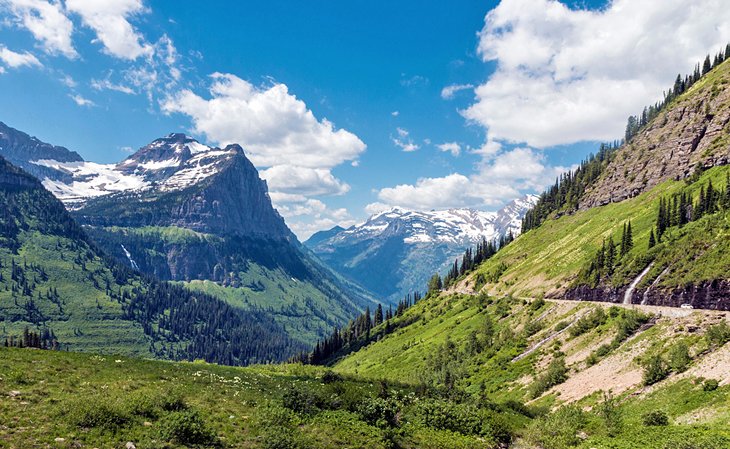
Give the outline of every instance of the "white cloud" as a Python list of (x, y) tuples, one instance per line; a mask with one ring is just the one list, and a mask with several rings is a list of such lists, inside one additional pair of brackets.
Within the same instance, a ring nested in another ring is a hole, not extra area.
[(91, 87), (98, 91), (105, 90), (111, 90), (127, 94), (132, 95), (136, 93), (131, 87), (120, 84), (113, 83), (109, 78), (101, 80), (97, 80), (95, 79), (91, 81)]
[(403, 128), (399, 127), (396, 129), (397, 137), (392, 137), (391, 139), (394, 144), (405, 152), (411, 152), (416, 151), (421, 148), (419, 145), (415, 144), (409, 136), (409, 132)]
[(662, 91), (670, 86), (678, 72), (687, 73), (706, 53), (721, 50), (730, 38), (730, 7), (718, 0), (643, 2), (616, 0), (600, 11), (573, 10), (555, 0), (504, 0), (487, 14), (477, 50), (485, 61), (497, 61), (498, 68), (488, 81), (476, 89), (477, 102), (463, 112), (465, 117), (487, 128), (491, 139), (524, 143), (539, 147), (593, 140), (613, 140), (623, 134), (627, 115), (639, 113), (643, 107), (660, 99)]
[(144, 37), (129, 23), (129, 18), (146, 12), (141, 0), (66, 0), (66, 6), (69, 11), (80, 15), (84, 24), (94, 30), (98, 39), (102, 43), (105, 53), (121, 59), (134, 60), (141, 56), (151, 56), (154, 51), (153, 46), (145, 41)]
[(1, 45), (0, 46), (0, 60), (7, 66), (11, 68), (17, 68), (25, 66), (33, 67), (31, 66), (41, 67), (42, 65), (38, 59), (32, 54), (28, 52), (18, 53), (11, 50)]
[(70, 96), (77, 105), (84, 107), (90, 107), (95, 106), (94, 102), (82, 96), (77, 94), (72, 94), (74, 95), (70, 95)]
[(393, 206), (379, 202), (375, 202), (366, 205), (364, 209), (367, 214), (371, 216), (391, 209)]
[(449, 152), (455, 157), (459, 156), (461, 151), (461, 145), (456, 142), (449, 142), (437, 145), (437, 148), (443, 152)]
[(63, 75), (61, 79), (60, 78), (61, 83), (68, 87), (69, 88), (73, 89), (73, 88), (77, 87), (77, 83), (74, 79), (74, 78), (69, 75)]
[(396, 110), (396, 111), (391, 112), (391, 116), (395, 117), (399, 116), (400, 112)]
[(528, 192), (539, 191), (553, 182), (556, 176), (565, 171), (566, 167), (553, 167), (546, 165), (544, 156), (541, 152), (525, 148), (517, 148), (495, 156), (492, 161), (483, 160), (476, 173), (468, 177), (457, 172), (443, 177), (419, 179), (415, 184), (404, 184), (382, 189), (378, 193), (379, 202), (367, 206), (366, 211), (371, 212), (381, 211), (383, 208), (396, 206), (418, 210), (442, 209), (456, 207), (494, 207)]
[(304, 102), (289, 93), (286, 85), (279, 83), (266, 87), (258, 87), (233, 75), (216, 73), (212, 75), (213, 82), (210, 88), (211, 97), (207, 100), (189, 90), (184, 90), (166, 99), (162, 104), (162, 109), (168, 113), (182, 113), (191, 117), (195, 132), (206, 135), (210, 139), (221, 144), (240, 143), (254, 164), (260, 167), (295, 164), (306, 168), (331, 168), (347, 161), (355, 160), (367, 147), (356, 135), (343, 129), (336, 130), (333, 124), (326, 119), (318, 120)]
[(1, 66), (0, 67), (0, 74), (6, 73), (5, 72), (5, 68)]
[(454, 98), (455, 94), (459, 92), (464, 90), (473, 89), (475, 85), (469, 84), (455, 84), (444, 87), (441, 92), (441, 97), (444, 99), (449, 100)]
[(60, 1), (32, 0), (0, 0), (0, 8), (4, 6), (12, 13), (19, 25), (27, 29), (41, 45), (45, 52), (51, 54), (61, 54), (72, 59), (79, 56), (72, 43), (73, 23), (66, 15)]
[(325, 229), (329, 229), (337, 225), (347, 228), (356, 222), (345, 208), (330, 209), (326, 204), (319, 200), (315, 199), (302, 199), (301, 201), (277, 206), (277, 209), (284, 218), (287, 224), (298, 237), (299, 239), (303, 241), (310, 237), (313, 233)]
[(297, 194), (309, 196), (314, 195), (341, 195), (347, 193), (350, 187), (332, 175), (329, 169), (320, 169), (294, 166), (290, 165), (279, 165), (260, 171), (260, 176), (265, 179), (272, 190), (278, 193), (284, 193)]

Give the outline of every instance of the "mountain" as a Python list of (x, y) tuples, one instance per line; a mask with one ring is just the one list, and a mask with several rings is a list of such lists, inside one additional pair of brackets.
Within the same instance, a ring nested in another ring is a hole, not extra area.
[[(271, 203), (266, 185), (239, 145), (230, 145), (222, 149), (206, 146), (183, 134), (173, 134), (155, 140), (118, 164), (100, 164), (76, 160), (68, 161), (44, 158), (28, 160), (26, 164), (50, 171), (43, 179), (44, 186), (65, 203), (72, 214), (101, 249), (129, 267), (162, 280), (182, 282), (190, 288), (216, 296), (241, 309), (266, 309), (299, 341), (313, 343), (334, 326), (345, 322), (374, 302), (371, 294), (331, 271), (300, 244)], [(27, 156), (35, 157), (35, 153), (28, 151)], [(0, 148), (0, 155), (8, 151)]]
[(519, 234), (524, 213), (537, 201), (537, 196), (529, 195), (511, 202), (498, 212), (484, 212), (471, 209), (453, 209), (441, 211), (419, 212), (395, 208), (372, 216), (363, 223), (344, 230), (338, 227), (315, 234), (304, 243), (319, 257), (339, 272), (361, 284), (371, 291), (393, 302), (400, 300), (406, 294), (422, 290), (428, 278), (437, 272), (444, 272), (450, 267), (456, 257), (460, 257), (466, 248), (475, 246), (484, 239), (495, 240), (510, 233)]
[(0, 121), (0, 155), (16, 166), (20, 167), (31, 174), (41, 179), (48, 177), (54, 179), (62, 179), (66, 181), (70, 181), (69, 177), (62, 171), (32, 163), (31, 161), (42, 160), (54, 160), (66, 163), (80, 162), (84, 161), (79, 154), (65, 148), (45, 143), (18, 130), (11, 128), (4, 123)]
[(289, 337), (284, 329), (267, 313), (261, 310), (235, 308), (216, 298), (140, 275), (108, 257), (97, 247), (56, 198), (35, 178), (0, 157), (0, 318), (2, 339), (21, 340), (24, 334), (33, 333), (41, 337), (37, 345), (54, 346), (67, 350), (122, 354), (171, 359), (205, 359), (212, 362), (238, 364), (282, 360), (305, 347), (303, 343)]

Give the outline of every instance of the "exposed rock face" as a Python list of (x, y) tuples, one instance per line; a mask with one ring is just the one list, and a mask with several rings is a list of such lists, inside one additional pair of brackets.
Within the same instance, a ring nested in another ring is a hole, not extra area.
[[(688, 304), (695, 308), (721, 310), (730, 310), (730, 280), (714, 280), (696, 285), (690, 285), (669, 290), (663, 289), (637, 289), (632, 293), (631, 304), (638, 304), (662, 306), (679, 307), (684, 304)], [(585, 285), (569, 290), (558, 298), (581, 301), (592, 301), (618, 303), (622, 302), (626, 288), (592, 288)]]
[(65, 173), (51, 168), (39, 166), (30, 162), (41, 159), (52, 159), (64, 162), (73, 162), (82, 161), (81, 156), (77, 153), (60, 146), (55, 146), (41, 141), (36, 138), (8, 126), (0, 121), (0, 156), (5, 157), (8, 161), (35, 176), (42, 179), (48, 177), (55, 179), (69, 179)]
[(730, 81), (730, 65), (726, 62), (709, 74), (707, 81), (698, 83), (666, 109), (639, 134), (620, 150), (601, 178), (588, 189), (579, 206), (582, 210), (631, 198), (669, 179), (679, 180), (690, 176), (698, 163), (705, 168), (728, 164), (730, 160), (730, 88), (718, 88)]
[[(184, 187), (180, 190), (152, 186), (144, 190), (111, 194), (87, 200), (74, 214), (82, 223), (98, 226), (121, 226), (125, 227), (156, 226), (176, 226), (210, 234), (290, 239), (294, 238), (281, 217), (271, 204), (265, 181), (261, 180), (256, 169), (245, 156), (240, 146), (232, 144), (219, 152), (224, 153), (213, 163), (215, 172), (199, 182)], [(135, 168), (128, 160), (119, 166), (134, 172)]]

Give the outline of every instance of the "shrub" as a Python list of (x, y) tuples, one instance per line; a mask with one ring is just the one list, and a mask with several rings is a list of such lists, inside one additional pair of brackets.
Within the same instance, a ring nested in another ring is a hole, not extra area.
[(718, 347), (722, 346), (730, 340), (730, 326), (724, 321), (720, 323), (709, 327), (706, 333), (706, 338), (709, 345), (714, 347)]
[(209, 447), (218, 447), (220, 444), (213, 430), (209, 428), (200, 415), (199, 411), (193, 410), (187, 410), (179, 412), (173, 412), (166, 415), (159, 421), (159, 435), (162, 440), (174, 443), (186, 445), (197, 445)]
[(126, 425), (131, 419), (128, 413), (115, 401), (107, 397), (93, 400), (85, 399), (72, 404), (65, 410), (71, 424), (81, 428), (99, 428), (107, 430), (112, 430)]
[(343, 378), (340, 374), (335, 372), (331, 370), (327, 370), (324, 374), (322, 378), (322, 382), (326, 384), (328, 384), (342, 381), (344, 379)]
[(596, 406), (596, 411), (603, 421), (609, 436), (615, 436), (619, 434), (623, 427), (623, 417), (622, 412), (618, 405), (616, 398), (609, 393), (604, 393), (602, 402)]
[(566, 320), (558, 322), (555, 326), (554, 329), (555, 332), (559, 332), (563, 330), (569, 326), (570, 324), (571, 323), (567, 320)]
[(659, 410), (655, 410), (646, 413), (642, 415), (642, 421), (645, 426), (666, 426), (670, 423), (667, 414), (663, 411)]
[(363, 421), (375, 426), (383, 428), (390, 427), (394, 427), (398, 425), (398, 416), (400, 409), (399, 405), (396, 400), (392, 399), (377, 398), (365, 398), (358, 406), (357, 411)]
[(676, 372), (682, 372), (686, 370), (691, 361), (691, 358), (689, 354), (689, 349), (686, 343), (681, 341), (671, 347), (669, 353), (669, 367)]
[(709, 392), (712, 391), (717, 390), (719, 386), (719, 381), (715, 379), (708, 379), (703, 382), (703, 391)]
[(602, 307), (598, 307), (585, 316), (577, 320), (573, 326), (568, 331), (571, 337), (576, 337), (581, 335), (605, 323), (607, 319), (607, 317)]
[(651, 385), (664, 379), (669, 375), (669, 370), (666, 363), (662, 357), (658, 355), (656, 355), (649, 357), (644, 364), (643, 381), (644, 385)]
[(558, 357), (552, 360), (544, 374), (536, 379), (531, 388), (531, 397), (536, 398), (553, 386), (557, 385), (563, 382), (567, 379), (567, 368), (565, 364), (565, 359), (562, 357)]
[(256, 411), (257, 421), (262, 428), (266, 428), (280, 426), (294, 426), (299, 423), (299, 419), (295, 413), (288, 409), (278, 406), (269, 404), (271, 405), (259, 407)]
[(562, 407), (555, 412), (536, 419), (530, 424), (525, 433), (525, 437), (526, 441), (534, 446), (538, 446), (547, 449), (560, 449), (575, 446), (581, 441), (577, 435), (586, 424), (587, 422), (586, 414), (579, 407), (572, 405)]
[(730, 447), (730, 440), (726, 437), (718, 435), (710, 435), (706, 436), (697, 436), (690, 439), (685, 437), (673, 438), (664, 446), (664, 449), (713, 449)]
[(546, 303), (544, 299), (540, 298), (538, 298), (530, 303), (530, 308), (532, 311), (536, 311), (543, 307)]
[(315, 413), (318, 409), (321, 402), (320, 398), (315, 393), (308, 389), (291, 387), (287, 389), (284, 393), (282, 398), (283, 406), (295, 412), (308, 414)]
[(304, 447), (299, 436), (295, 432), (293, 429), (282, 427), (278, 427), (274, 427), (266, 428), (262, 438), (262, 445), (264, 449), (299, 449)]

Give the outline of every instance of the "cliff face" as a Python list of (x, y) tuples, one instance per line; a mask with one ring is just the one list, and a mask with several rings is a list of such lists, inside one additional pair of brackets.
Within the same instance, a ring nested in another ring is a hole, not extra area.
[[(730, 280), (712, 280), (693, 285), (688, 285), (671, 289), (653, 288), (646, 288), (636, 289), (632, 294), (630, 300), (632, 304), (678, 307), (684, 304), (689, 304), (694, 308), (720, 310), (730, 310)], [(563, 295), (556, 296), (556, 298), (583, 301), (592, 301), (616, 303), (623, 302), (627, 288), (592, 288), (585, 285), (569, 290)]]
[[(282, 218), (272, 206), (265, 181), (261, 180), (255, 167), (245, 156), (242, 148), (237, 145), (230, 145), (223, 149), (213, 149), (192, 157), (187, 147), (178, 153), (175, 160), (180, 166), (164, 167), (173, 155), (169, 154), (172, 147), (180, 146), (178, 135), (172, 135), (166, 145), (150, 145), (117, 166), (119, 171), (140, 177), (149, 184), (143, 189), (121, 192), (89, 199), (73, 212), (75, 216), (82, 223), (97, 226), (116, 226), (131, 227), (154, 226), (176, 226), (200, 232), (221, 235), (293, 240), (293, 236)], [(144, 170), (144, 166), (156, 168)]]
[(705, 168), (728, 164), (730, 160), (730, 88), (730, 61), (726, 61), (711, 72), (671, 104), (653, 121), (620, 150), (601, 178), (588, 189), (579, 206), (583, 210), (631, 198), (669, 179), (679, 180), (690, 176), (698, 164)]

